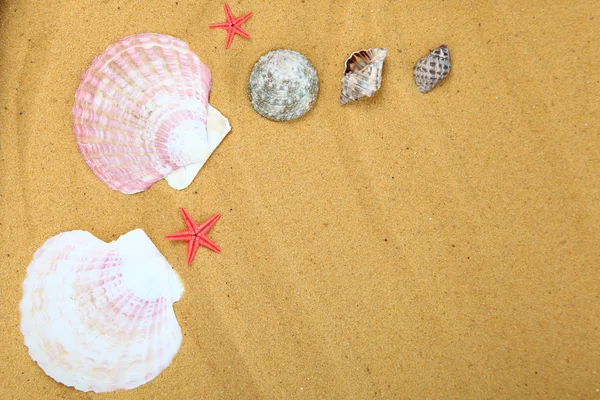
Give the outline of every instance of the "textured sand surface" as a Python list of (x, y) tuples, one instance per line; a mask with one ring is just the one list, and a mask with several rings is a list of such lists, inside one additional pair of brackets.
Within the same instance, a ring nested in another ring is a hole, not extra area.
[[(317, 1), (231, 1), (234, 16), (253, 11), (254, 15), (244, 26), (252, 39), (236, 37), (229, 51), (224, 50), (225, 32), (209, 30), (207, 25), (225, 20), (221, 1), (99, 1), (1, 1), (0, 54), (0, 399), (196, 399), (374, 399), (597, 398), (600, 387), (600, 249), (600, 12), (597, 1)], [(64, 230), (83, 229), (106, 241), (142, 227), (179, 273), (187, 290), (175, 309), (184, 334), (182, 348), (171, 365), (153, 381), (137, 389), (98, 396), (76, 392), (53, 381), (29, 358), (18, 326), (21, 285), (33, 253), (48, 238)], [(213, 72), (212, 104), (229, 118), (233, 129), (189, 188), (178, 193), (162, 181), (144, 193), (128, 196), (110, 190), (89, 171), (78, 151), (72, 132), (71, 106), (79, 79), (93, 58), (119, 38), (138, 32), (162, 32), (184, 39)], [(273, 123), (254, 113), (246, 97), (246, 81), (257, 57), (274, 48), (292, 48), (306, 55), (319, 72), (321, 92), (313, 111), (291, 123)], [(339, 106), (339, 84), (345, 59), (352, 51), (369, 47), (387, 47), (382, 88), (374, 98)], [(184, 228), (178, 209), (183, 205), (198, 222), (220, 211), (223, 215), (209, 236), (224, 250), (220, 255), (201, 248), (190, 268), (185, 266), (185, 245), (164, 240), (164, 235)], [(412, 80), (413, 63), (443, 42), (451, 49), (452, 73), (428, 95), (420, 94)]]

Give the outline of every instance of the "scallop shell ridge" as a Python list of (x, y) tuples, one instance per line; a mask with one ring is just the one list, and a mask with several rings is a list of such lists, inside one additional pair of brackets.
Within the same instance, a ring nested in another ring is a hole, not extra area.
[(169, 365), (180, 347), (182, 335), (171, 305), (181, 297), (184, 290), (176, 273), (142, 230), (137, 229), (122, 236), (114, 242), (106, 243), (83, 231), (65, 232), (51, 238), (35, 253), (23, 285), (23, 297), (20, 304), (21, 320), (20, 327), (31, 357), (52, 379), (81, 391), (107, 392), (119, 389), (131, 389), (150, 381)]
[(319, 86), (317, 73), (313, 66), (307, 58), (297, 51), (285, 49), (278, 49), (261, 56), (252, 69), (248, 84), (248, 94), (251, 105), (261, 116), (276, 121), (284, 121), (299, 118), (310, 110), (316, 101), (319, 90)]

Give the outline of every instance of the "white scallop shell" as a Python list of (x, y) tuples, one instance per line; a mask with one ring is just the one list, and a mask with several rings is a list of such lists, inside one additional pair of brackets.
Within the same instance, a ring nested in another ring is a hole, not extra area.
[[(185, 42), (167, 35), (147, 33), (126, 37), (109, 46), (104, 53), (94, 59), (82, 78), (75, 94), (75, 101), (72, 112), (74, 120), (74, 132), (80, 151), (91, 170), (112, 189), (131, 194), (145, 190), (159, 180), (173, 174), (167, 182), (177, 189), (185, 188), (191, 183), (196, 174), (231, 128), (225, 117), (207, 105), (212, 80), (209, 70)], [(211, 118), (218, 119), (218, 124), (209, 124)]]
[(82, 391), (106, 392), (118, 389), (132, 389), (150, 381), (169, 365), (180, 347), (182, 335), (171, 305), (183, 294), (183, 287), (177, 274), (143, 231), (138, 228), (107, 244), (85, 231), (73, 231), (62, 233), (49, 239), (35, 254), (23, 285), (23, 297), (20, 304), (22, 333), (30, 355), (47, 374), (57, 381)]

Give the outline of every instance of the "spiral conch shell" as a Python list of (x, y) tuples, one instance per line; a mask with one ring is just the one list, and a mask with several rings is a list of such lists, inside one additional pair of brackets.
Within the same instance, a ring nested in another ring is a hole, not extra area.
[(171, 305), (180, 299), (184, 289), (177, 274), (143, 231), (137, 228), (108, 244), (83, 231), (73, 231), (62, 233), (47, 240), (36, 253), (27, 271), (27, 276), (23, 284), (23, 297), (20, 304), (21, 320), (20, 327), (31, 358), (54, 380), (81, 391), (107, 392), (119, 389), (133, 389), (153, 379), (170, 364), (181, 344), (182, 334)]
[(434, 50), (427, 56), (416, 63), (414, 70), (414, 79), (420, 92), (425, 93), (430, 91), (450, 73), (450, 55), (448, 47), (446, 45), (442, 45)]
[(310, 110), (316, 101), (319, 90), (317, 73), (310, 61), (303, 55), (293, 50), (280, 49), (271, 51), (261, 57), (253, 67), (248, 84), (248, 94), (252, 107), (262, 116), (273, 121), (285, 121), (299, 118)]
[(381, 86), (382, 73), (383, 63), (387, 55), (387, 50), (383, 48), (371, 48), (373, 49), (360, 50), (353, 53), (346, 61), (344, 74), (342, 81), (341, 95), (340, 100), (341, 104), (345, 104), (351, 101), (355, 101), (364, 96), (372, 97)]
[(74, 121), (74, 132), (79, 149), (90, 169), (112, 189), (127, 194), (136, 193), (147, 189), (156, 182), (165, 178), (170, 186), (180, 190), (187, 187), (231, 128), (226, 118), (207, 104), (212, 81), (210, 71), (190, 49), (186, 43), (168, 35), (145, 33), (126, 37), (109, 46), (104, 53), (94, 59), (88, 69), (83, 75), (75, 94), (75, 101), (72, 112)]

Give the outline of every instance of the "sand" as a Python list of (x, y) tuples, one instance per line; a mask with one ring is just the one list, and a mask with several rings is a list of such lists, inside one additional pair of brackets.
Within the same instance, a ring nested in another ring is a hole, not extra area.
[[(221, 1), (8, 1), (2, 2), (0, 36), (0, 339), (0, 398), (5, 399), (258, 399), (417, 399), (596, 398), (600, 389), (599, 277), (600, 171), (599, 108), (600, 12), (595, 1), (334, 1), (230, 2), (234, 15), (255, 12), (245, 26), (252, 39), (236, 37), (230, 50), (224, 50), (225, 32), (208, 30), (208, 24), (224, 21)], [(186, 292), (174, 308), (183, 331), (183, 344), (173, 363), (153, 381), (137, 389), (98, 396), (81, 393), (52, 381), (29, 357), (19, 329), (21, 284), (34, 251), (58, 232), (81, 228), (108, 242), (135, 228), (143, 228), (182, 277)], [(211, 69), (214, 81), (211, 103), (228, 117), (233, 128), (190, 187), (181, 193), (160, 182), (144, 193), (128, 196), (109, 190), (85, 165), (72, 136), (71, 105), (80, 77), (94, 57), (119, 38), (138, 32), (162, 32), (184, 39)], [(263, 119), (251, 109), (244, 90), (253, 63), (266, 51), (283, 47), (303, 52), (318, 70), (322, 90), (314, 109), (297, 122), (277, 123)], [(365, 47), (387, 47), (382, 88), (375, 97), (340, 107), (339, 82), (347, 55)], [(184, 228), (177, 208), (184, 206), (199, 221), (219, 211), (224, 215), (209, 235), (223, 249), (222, 255), (201, 249), (191, 267), (185, 267), (185, 245), (166, 241), (164, 235)], [(412, 80), (413, 63), (444, 42), (451, 50), (452, 74), (427, 96), (419, 93)]]

